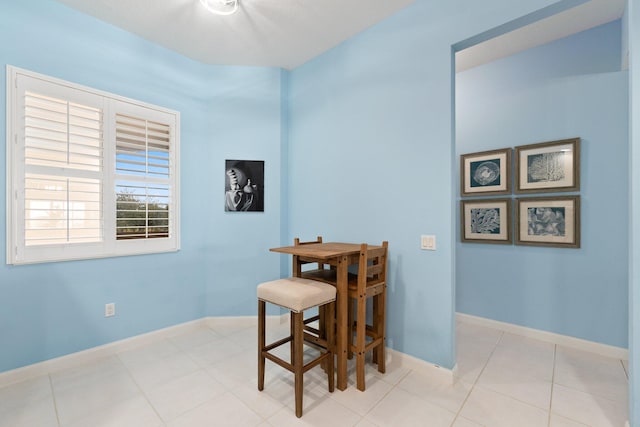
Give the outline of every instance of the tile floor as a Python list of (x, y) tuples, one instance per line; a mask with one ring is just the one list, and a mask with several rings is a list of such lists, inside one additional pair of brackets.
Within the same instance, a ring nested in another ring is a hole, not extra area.
[[(458, 323), (458, 369), (455, 384), (445, 382), (437, 375), (400, 366), (397, 360), (389, 360), (386, 375), (380, 375), (372, 366), (367, 372), (367, 392), (356, 391), (350, 374), (350, 387), (345, 391), (326, 392), (326, 379), (318, 366), (305, 375), (304, 418), (295, 418), (292, 375), (268, 361), (265, 390), (258, 393), (256, 385), (256, 328), (244, 326), (218, 328), (201, 326), (191, 331), (71, 368), (0, 389), (0, 427), (161, 427), (237, 426), (286, 427), (291, 425), (379, 427), (432, 426), (476, 427), (483, 426), (622, 427), (627, 419), (627, 367), (625, 362), (522, 337), (467, 323)], [(272, 335), (285, 332), (284, 325), (270, 330)]]

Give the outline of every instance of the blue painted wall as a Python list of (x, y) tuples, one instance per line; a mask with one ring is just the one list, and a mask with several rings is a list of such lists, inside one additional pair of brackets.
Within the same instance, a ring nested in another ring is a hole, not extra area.
[[(455, 158), (453, 139), (452, 66), (452, 45), (556, 3), (541, 1), (519, 2), (497, 1), (474, 2), (464, 1), (435, 2), (419, 0), (399, 13), (291, 72), (289, 94), (290, 109), (289, 144), (290, 167), (289, 202), (289, 239), (298, 236), (307, 239), (321, 234), (327, 240), (379, 242), (388, 239), (390, 246), (388, 316), (388, 344), (394, 349), (449, 368), (454, 366), (454, 273), (456, 188), (454, 184)], [(420, 234), (436, 234), (438, 248), (436, 252), (420, 251)]]
[(629, 57), (630, 95), (630, 140), (629, 161), (631, 170), (630, 179), (630, 198), (631, 202), (630, 219), (629, 272), (630, 276), (629, 287), (629, 320), (630, 378), (629, 382), (630, 426), (635, 427), (640, 427), (640, 377), (640, 315), (640, 221), (640, 158), (640, 2), (636, 0), (627, 0), (627, 8), (624, 18), (626, 22), (625, 28), (628, 39)]
[[(281, 95), (281, 71), (277, 69), (209, 66), (194, 62), (111, 26), (49, 0), (32, 0), (25, 2), (3, 0), (0, 5), (0, 80), (5, 81), (5, 63), (176, 110), (181, 112), (181, 232), (182, 250), (178, 253), (22, 266), (6, 266), (6, 234), (4, 224), (0, 229), (0, 355), (0, 372), (154, 330), (211, 315), (255, 315), (255, 287), (258, 277), (279, 277), (278, 257), (267, 257), (267, 249), (280, 243)], [(264, 213), (230, 214), (223, 210), (225, 159), (265, 160), (265, 184), (268, 194)], [(0, 223), (6, 223), (5, 187), (0, 186)], [(103, 318), (104, 303), (116, 303), (116, 317)], [(5, 117), (5, 86), (0, 85), (0, 117)], [(7, 162), (3, 148), (0, 152), (0, 166)], [(5, 120), (0, 120), (0, 135), (5, 135)], [(4, 171), (0, 181), (5, 182)]]
[(456, 309), (460, 312), (621, 347), (627, 348), (628, 314), (628, 91), (627, 72), (620, 72), (621, 21), (616, 21), (582, 33), (457, 74), (457, 152), (460, 154), (581, 136), (581, 250), (534, 247), (457, 243), (457, 278)]

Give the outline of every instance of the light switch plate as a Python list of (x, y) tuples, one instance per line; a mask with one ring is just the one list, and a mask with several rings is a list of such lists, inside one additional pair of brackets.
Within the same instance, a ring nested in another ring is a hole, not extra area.
[(426, 250), (436, 250), (436, 239), (435, 235), (422, 235), (421, 238), (421, 249)]

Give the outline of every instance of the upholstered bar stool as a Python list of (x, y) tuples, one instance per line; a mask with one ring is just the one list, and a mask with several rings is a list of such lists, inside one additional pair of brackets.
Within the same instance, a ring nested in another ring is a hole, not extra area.
[[(294, 277), (261, 283), (257, 288), (258, 306), (258, 388), (261, 392), (264, 388), (265, 366), (265, 360), (268, 359), (293, 373), (295, 381), (295, 410), (297, 418), (302, 416), (303, 380), (304, 373), (326, 360), (329, 393), (334, 391), (334, 329), (336, 288), (328, 284), (312, 280)], [(304, 322), (304, 311), (314, 307), (328, 311), (325, 316), (327, 336), (319, 356), (305, 364), (303, 356), (304, 350), (305, 327)], [(265, 343), (266, 329), (266, 302), (280, 306), (289, 310), (292, 318), (292, 329), (289, 336), (269, 344)], [(290, 363), (269, 352), (288, 342), (292, 342), (292, 351)]]

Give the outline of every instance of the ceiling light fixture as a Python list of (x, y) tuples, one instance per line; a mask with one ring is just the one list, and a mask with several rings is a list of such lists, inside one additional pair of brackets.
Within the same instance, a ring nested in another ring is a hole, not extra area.
[(238, 0), (200, 0), (200, 3), (209, 11), (215, 14), (222, 15), (230, 15), (234, 13), (238, 10)]

